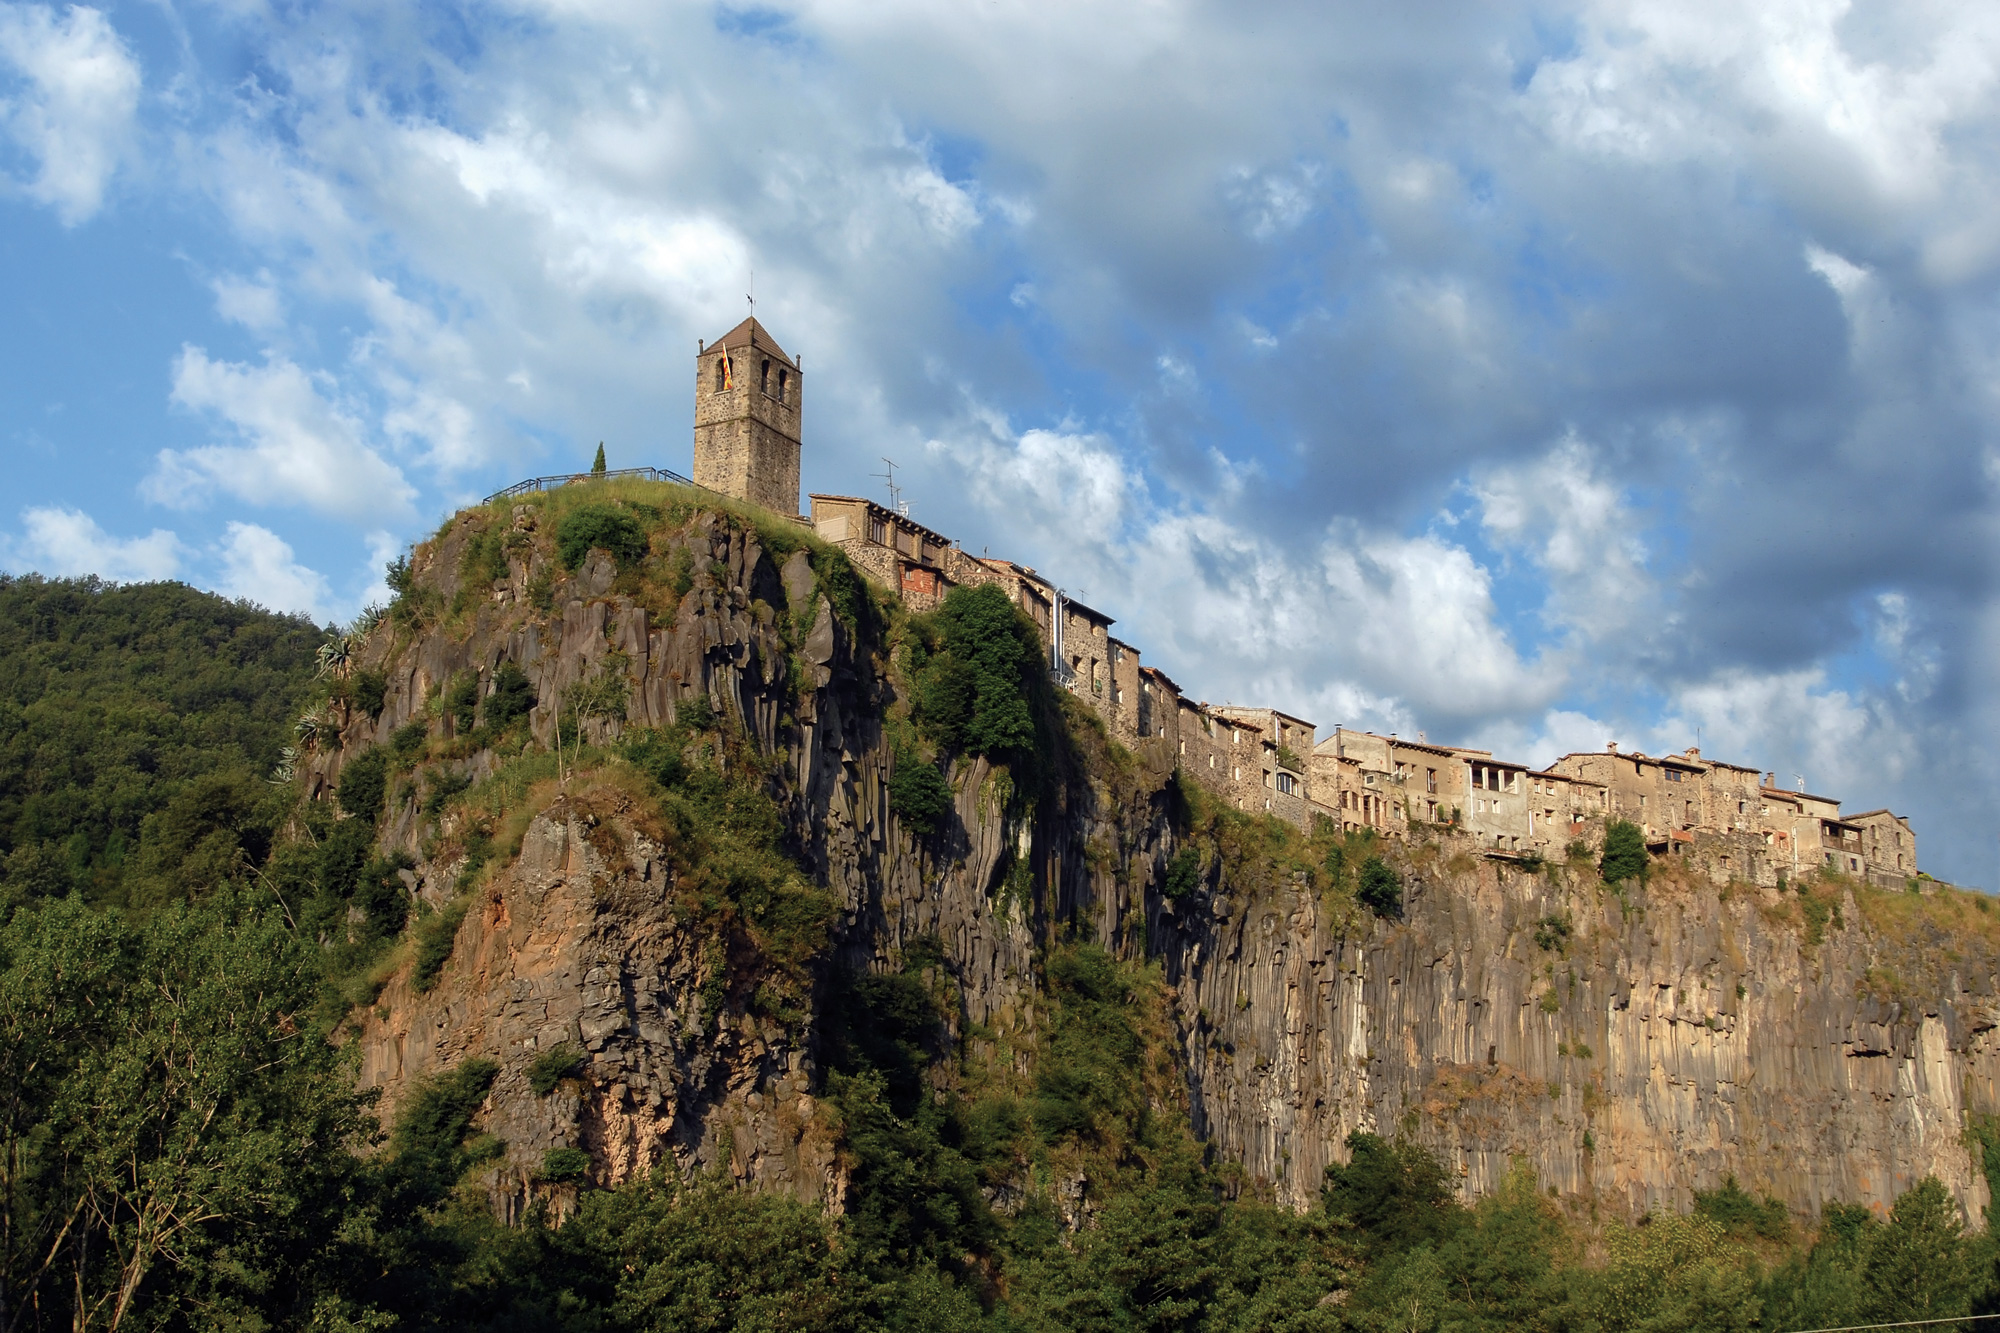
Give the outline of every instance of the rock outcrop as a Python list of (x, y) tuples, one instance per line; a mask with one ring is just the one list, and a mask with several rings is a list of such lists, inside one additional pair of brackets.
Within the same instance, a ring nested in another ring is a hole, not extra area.
[[(559, 702), (577, 683), (615, 674), (627, 689), (622, 715), (582, 720), (592, 738), (670, 722), (701, 698), (773, 761), (769, 792), (797, 860), (838, 905), (814, 1003), (836, 970), (893, 967), (916, 939), (940, 944), (965, 1032), (1022, 1049), (1032, 1036), (1040, 950), (1077, 934), (1162, 964), (1195, 1128), (1256, 1187), (1303, 1206), (1354, 1128), (1415, 1135), (1453, 1164), (1468, 1195), (1488, 1191), (1518, 1155), (1554, 1188), (1626, 1214), (1687, 1199), (1729, 1175), (1806, 1213), (1833, 1199), (1883, 1205), (1924, 1174), (1938, 1174), (1976, 1218), (1988, 1188), (1965, 1138), (1968, 1116), (2000, 1109), (2000, 968), (1985, 917), (1970, 904), (1824, 884), (1813, 898), (1742, 886), (1722, 893), (1668, 867), (1647, 886), (1613, 893), (1584, 864), (1535, 868), (1486, 856), (1448, 836), (1392, 856), (1407, 885), (1403, 918), (1384, 921), (1302, 875), (1251, 873), (1209, 847), (1195, 888), (1167, 898), (1167, 864), (1189, 835), (1167, 757), (1116, 756), (1084, 722), (1033, 803), (982, 761), (957, 766), (955, 814), (936, 835), (914, 838), (888, 807), (895, 674), (861, 624), (839, 614), (807, 550), (719, 513), (696, 513), (655, 553), (692, 572), (680, 596), (622, 578), (602, 552), (563, 575), (527, 507), (514, 512), (508, 571), (467, 610), (459, 581), (462, 548), (498, 520), (477, 512), (418, 552), (416, 581), (459, 611), (452, 630), (379, 629), (361, 660), (390, 680), (381, 716), (353, 719), (311, 772), (323, 796), (342, 762), (420, 718), (445, 681), (513, 661), (535, 681), (534, 737), (545, 747), (557, 736)], [(484, 1125), (508, 1146), (494, 1192), (509, 1208), (527, 1197), (548, 1148), (583, 1146), (606, 1182), (671, 1161), (837, 1204), (844, 1188), (839, 1130), (824, 1106), (813, 1015), (789, 1022), (702, 998), (715, 958), (697, 925), (672, 910), (669, 857), (616, 788), (583, 784), (545, 794), (511, 863), (484, 878), (435, 987), (419, 994), (406, 968), (355, 1021), (364, 1075), (393, 1105), (412, 1080), (479, 1053), (501, 1062)], [(420, 857), (414, 887), (435, 906), (452, 897), (462, 863), (407, 790), (392, 807), (382, 835)], [(538, 1096), (526, 1076), (537, 1055), (568, 1043), (587, 1055), (579, 1075)], [(483, 750), (452, 761), (471, 779), (494, 771)]]

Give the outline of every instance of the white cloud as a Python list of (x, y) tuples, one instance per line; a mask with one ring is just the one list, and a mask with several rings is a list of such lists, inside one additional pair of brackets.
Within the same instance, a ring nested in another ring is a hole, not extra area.
[(191, 505), (217, 489), (257, 505), (302, 505), (358, 521), (406, 514), (414, 493), (400, 472), (366, 444), (364, 427), (351, 413), (325, 398), (314, 378), (288, 360), (273, 355), (263, 367), (211, 360), (202, 348), (185, 346), (175, 364), (172, 400), (179, 405), (219, 417), (243, 443), (163, 451), (142, 489), (149, 498), (171, 505)]
[(1877, 702), (1828, 685), (1825, 670), (1817, 668), (1763, 673), (1734, 669), (1677, 690), (1673, 700), (1673, 714), (1652, 729), (1652, 742), (1663, 749), (1679, 749), (1699, 735), (1705, 754), (1760, 766), (1778, 773), (1779, 785), (1790, 785), (1794, 772), (1803, 776), (1812, 792), (1852, 800), (1859, 792), (1878, 791), (1901, 780), (1916, 759), (1916, 738)]
[(321, 624), (337, 620), (327, 579), (296, 561), (292, 547), (268, 528), (232, 520), (215, 553), (222, 569), (215, 589), (229, 597), (246, 599), (272, 610), (305, 614)]
[(94, 574), (110, 581), (149, 581), (173, 578), (180, 572), (185, 548), (173, 532), (157, 528), (145, 536), (122, 539), (109, 535), (86, 513), (66, 506), (31, 507), (22, 514), (23, 536), (5, 545), (10, 566), (59, 578)]
[(1602, 477), (1595, 453), (1572, 433), (1537, 460), (1489, 470), (1472, 483), (1484, 530), (1498, 548), (1524, 556), (1546, 578), (1549, 594), (1543, 608), (1545, 620), (1587, 641), (1602, 643), (1660, 618), (1659, 592), (1644, 566), (1645, 548), (1639, 533), (1641, 518), (1628, 507), (1621, 490)]
[(1209, 511), (1160, 509), (1105, 437), (1059, 430), (1031, 430), (1011, 439), (1001, 431), (930, 446), (959, 465), (969, 493), (1019, 548), (994, 553), (1046, 564), (1076, 597), (1125, 620), (1116, 631), (1159, 664), (1199, 666), (1182, 684), (1199, 695), (1276, 704), (1325, 722), (1406, 724), (1413, 711), (1461, 716), (1542, 706), (1562, 681), (1549, 664), (1523, 661), (1497, 623), (1489, 574), (1462, 548), (1429, 536), (1400, 536), (1339, 519), (1303, 547)]
[(0, 128), (38, 166), (24, 187), (30, 197), (53, 208), (66, 227), (85, 221), (99, 210), (109, 181), (130, 145), (141, 82), (140, 68), (104, 13), (86, 6), (71, 6), (60, 15), (46, 5), (0, 3), (0, 67), (17, 75), (21, 82), (0, 101)]
[(272, 332), (283, 323), (282, 296), (266, 271), (259, 274), (256, 282), (229, 275), (219, 278), (210, 283), (216, 297), (217, 311), (222, 317), (256, 332)]

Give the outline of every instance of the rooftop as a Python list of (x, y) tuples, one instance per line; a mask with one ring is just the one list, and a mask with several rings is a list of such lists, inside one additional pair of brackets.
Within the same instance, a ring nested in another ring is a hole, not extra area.
[(752, 316), (744, 320), (708, 347), (720, 346), (726, 349), (751, 348), (770, 353), (774, 358), (795, 371), (799, 368), (762, 325)]

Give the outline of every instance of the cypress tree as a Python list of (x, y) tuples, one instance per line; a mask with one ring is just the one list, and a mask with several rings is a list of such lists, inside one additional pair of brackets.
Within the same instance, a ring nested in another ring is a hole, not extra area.
[(607, 468), (604, 446), (601, 441), (597, 448), (596, 454), (590, 470), (592, 476), (605, 475)]

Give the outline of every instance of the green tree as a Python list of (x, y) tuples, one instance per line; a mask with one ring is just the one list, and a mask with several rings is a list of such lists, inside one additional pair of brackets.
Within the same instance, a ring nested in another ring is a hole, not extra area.
[(776, 1333), (836, 1333), (861, 1327), (868, 1285), (847, 1274), (834, 1222), (815, 1209), (778, 1195), (741, 1191), (713, 1179), (685, 1187), (660, 1176), (590, 1195), (558, 1236), (564, 1263), (584, 1290), (601, 1293), (612, 1327), (634, 1333), (719, 1333), (740, 1328)]
[(600, 441), (590, 469), (591, 476), (603, 476), (607, 470), (606, 458), (604, 446)]
[(946, 752), (1006, 758), (1027, 754), (1037, 737), (1033, 698), (1046, 684), (1040, 647), (1032, 627), (997, 585), (954, 588), (937, 610), (919, 624), (911, 652), (915, 689), (915, 717), (919, 730)]
[(1403, 915), (1401, 878), (1394, 869), (1379, 857), (1370, 855), (1361, 868), (1357, 899), (1379, 918), (1400, 919)]
[(306, 1022), (317, 992), (317, 950), (292, 934), (274, 909), (240, 895), (220, 894), (202, 904), (170, 906), (135, 932), (91, 912), (73, 899), (18, 913), (0, 932), (0, 1167), (0, 1236), (7, 1313), (35, 1307), (39, 1319), (85, 1329), (168, 1323), (175, 1311), (211, 1326), (262, 1318), (295, 1299), (313, 1248), (333, 1232), (324, 1208), (354, 1167), (350, 1153), (367, 1128), (347, 1059)]
[(1895, 1201), (1887, 1224), (1873, 1231), (1861, 1273), (1860, 1313), (1869, 1323), (1946, 1318), (1968, 1312), (1974, 1286), (1970, 1247), (1956, 1201), (1936, 1177), (1927, 1176)]
[(1607, 828), (1600, 868), (1600, 872), (1605, 882), (1615, 884), (1632, 878), (1644, 882), (1649, 866), (1649, 860), (1642, 833), (1638, 826), (1626, 820), (1613, 820)]
[(1437, 1244), (1465, 1220), (1442, 1163), (1424, 1147), (1408, 1140), (1390, 1141), (1358, 1129), (1348, 1135), (1349, 1163), (1327, 1166), (1320, 1204), (1326, 1213), (1354, 1225), (1370, 1253), (1396, 1252), (1422, 1243)]

